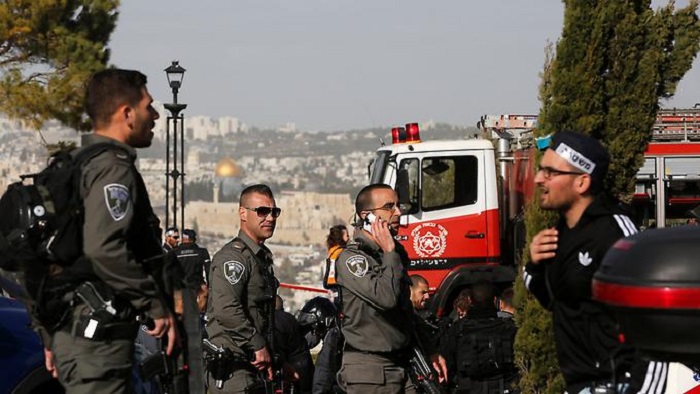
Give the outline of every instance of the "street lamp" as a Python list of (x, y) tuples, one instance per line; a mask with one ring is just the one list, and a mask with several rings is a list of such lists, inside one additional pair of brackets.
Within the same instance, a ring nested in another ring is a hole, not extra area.
[[(184, 117), (181, 113), (187, 106), (187, 104), (179, 104), (177, 98), (178, 93), (184, 78), (185, 69), (179, 65), (179, 61), (172, 61), (171, 65), (165, 69), (168, 82), (173, 94), (173, 103), (167, 103), (163, 105), (170, 113), (167, 118), (166, 127), (166, 196), (165, 219), (166, 227), (178, 227), (177, 213), (178, 209), (178, 178), (180, 181), (180, 225), (184, 227), (184, 207), (185, 203), (184, 192)], [(178, 134), (180, 138), (180, 146), (179, 167), (178, 165)], [(172, 206), (172, 210), (173, 220), (171, 225), (170, 218), (170, 210)], [(171, 191), (170, 178), (172, 178), (172, 204), (170, 196)], [(171, 148), (171, 131), (172, 133), (172, 151)], [(172, 158), (172, 169), (171, 166), (171, 156)]]

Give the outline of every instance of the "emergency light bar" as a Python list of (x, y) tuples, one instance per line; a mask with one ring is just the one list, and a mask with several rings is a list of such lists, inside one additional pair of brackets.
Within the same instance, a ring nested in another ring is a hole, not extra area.
[(391, 131), (392, 137), (392, 144), (407, 143), (416, 143), (420, 142), (420, 135), (418, 123), (408, 123), (403, 127), (393, 127)]
[(418, 123), (407, 123), (405, 129), (406, 127), (407, 135), (406, 142), (409, 143), (416, 143), (421, 141), (420, 138)]
[(392, 144), (396, 144), (405, 142), (406, 140), (406, 131), (404, 127), (393, 127), (392, 130)]

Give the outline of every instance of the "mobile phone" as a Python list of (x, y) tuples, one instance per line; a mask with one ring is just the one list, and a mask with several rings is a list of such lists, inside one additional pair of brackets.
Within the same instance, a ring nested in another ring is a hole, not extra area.
[(369, 212), (363, 221), (363, 229), (371, 233), (372, 233), (372, 229), (371, 224), (376, 220), (376, 216), (373, 213)]

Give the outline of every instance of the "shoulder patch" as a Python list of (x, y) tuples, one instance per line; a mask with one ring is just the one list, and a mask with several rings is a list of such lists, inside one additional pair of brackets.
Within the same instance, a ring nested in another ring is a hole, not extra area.
[(363, 277), (367, 274), (369, 264), (365, 256), (361, 255), (354, 255), (346, 260), (346, 265), (349, 271), (354, 275), (358, 277)]
[(245, 266), (241, 262), (237, 261), (228, 261), (224, 263), (224, 267), (223, 271), (224, 275), (231, 285), (234, 285), (239, 282), (243, 275), (245, 271)]
[(130, 207), (130, 194), (128, 188), (124, 185), (113, 183), (114, 184), (109, 184), (104, 187), (105, 201), (108, 210), (113, 220), (118, 221), (124, 218), (128, 212)]

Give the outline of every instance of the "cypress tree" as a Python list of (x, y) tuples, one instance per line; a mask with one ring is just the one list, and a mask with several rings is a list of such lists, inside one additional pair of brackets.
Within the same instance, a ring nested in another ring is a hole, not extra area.
[[(698, 0), (691, 0), (687, 6), (677, 11), (673, 2), (656, 10), (651, 10), (651, 0), (566, 0), (563, 33), (556, 47), (556, 55), (546, 61), (540, 92), (541, 107), (536, 135), (540, 136), (564, 130), (576, 131), (598, 138), (608, 149), (612, 159), (606, 184), (607, 191), (624, 199), (628, 199), (634, 185), (635, 174), (643, 162), (643, 153), (651, 137), (651, 132), (660, 100), (672, 96), (679, 81), (690, 68), (699, 48), (700, 38), (700, 23), (697, 16)], [(563, 381), (559, 374), (549, 313), (543, 310), (519, 282), (516, 287), (519, 329), (515, 348), (517, 361), (522, 373), (520, 385), (523, 393), (546, 393), (563, 392)], [(552, 224), (553, 215), (540, 211), (535, 198), (526, 211), (526, 226), (529, 240), (542, 229)], [(523, 265), (530, 259), (527, 247), (523, 255)]]

